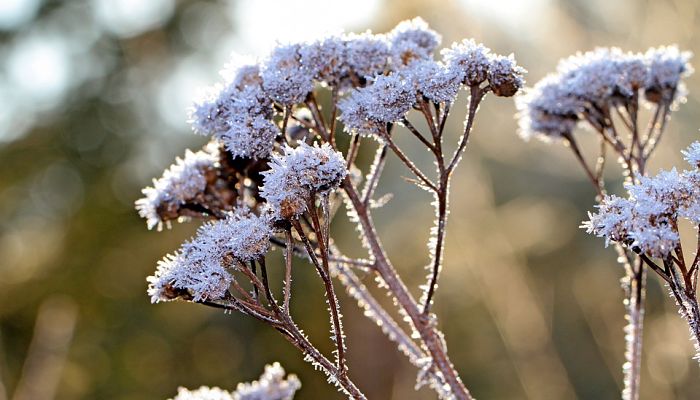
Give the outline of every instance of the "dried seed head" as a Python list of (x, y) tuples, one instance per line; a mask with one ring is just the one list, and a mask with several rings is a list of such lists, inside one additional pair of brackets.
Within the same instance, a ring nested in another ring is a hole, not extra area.
[(261, 70), (263, 85), (266, 94), (270, 96), (274, 101), (284, 105), (291, 105), (303, 102), (307, 96), (313, 89), (313, 72), (303, 65), (300, 52), (302, 48), (302, 44), (291, 44), (289, 45), (281, 45), (275, 48), (263, 63)]
[(507, 57), (501, 56), (492, 56), (489, 67), (488, 76), (489, 86), (491, 90), (496, 96), (505, 97), (510, 97), (516, 94), (517, 91), (521, 89), (524, 83), (523, 75), (527, 70), (517, 65), (512, 54)]
[(453, 43), (450, 48), (441, 50), (444, 63), (451, 69), (453, 73), (461, 77), (462, 82), (469, 86), (477, 86), (487, 79), (490, 63), (490, 50), (481, 44), (477, 44), (473, 39), (465, 39), (459, 43)]
[(307, 203), (316, 193), (324, 193), (336, 189), (347, 174), (346, 164), (342, 154), (333, 150), (331, 146), (327, 144), (310, 146), (303, 142), (296, 148), (284, 147), (284, 155), (273, 157), (270, 170), (265, 172), (264, 183), (261, 194), (267, 201), (272, 213), (275, 218), (288, 219), (296, 217), (306, 211)]
[(204, 192), (208, 182), (208, 173), (213, 171), (220, 157), (218, 147), (214, 142), (203, 150), (196, 152), (186, 151), (184, 158), (177, 158), (174, 164), (164, 171), (162, 177), (153, 180), (153, 186), (144, 188), (142, 192), (145, 196), (135, 202), (136, 209), (141, 217), (146, 219), (149, 230), (157, 227), (160, 231), (164, 224), (180, 216), (179, 210), (181, 206)]
[(396, 68), (408, 65), (414, 61), (422, 59), (431, 59), (434, 51), (441, 42), (441, 38), (438, 33), (429, 28), (428, 24), (420, 18), (413, 18), (415, 19), (400, 22), (388, 35), (391, 46), (392, 64)]

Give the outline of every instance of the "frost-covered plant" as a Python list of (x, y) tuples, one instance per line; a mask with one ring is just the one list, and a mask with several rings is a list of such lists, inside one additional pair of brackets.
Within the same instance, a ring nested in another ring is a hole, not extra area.
[[(148, 278), (148, 292), (154, 302), (183, 300), (247, 314), (275, 328), (348, 397), (356, 399), (366, 398), (349, 376), (340, 308), (334, 287), (340, 282), (370, 317), (419, 370), (417, 386), (430, 385), (442, 399), (472, 399), (447, 354), (446, 343), (431, 308), (442, 264), (451, 176), (466, 148), (479, 104), (488, 93), (508, 98), (522, 88), (524, 71), (511, 56), (499, 56), (472, 40), (464, 40), (443, 51), (441, 60), (433, 58), (442, 38), (423, 21), (418, 19), (403, 22), (384, 36), (367, 33), (327, 36), (314, 41), (280, 45), (259, 63), (235, 62), (225, 70), (224, 79), (193, 106), (189, 117), (195, 133), (213, 137), (203, 152), (191, 153), (171, 167), (136, 204), (150, 228), (195, 216), (205, 220), (194, 238), (160, 262), (155, 275)], [(385, 203), (374, 196), (389, 150), (416, 177), (413, 182), (433, 196), (437, 222), (431, 230), (429, 272), (422, 297), (416, 301), (388, 257), (375, 228), (371, 209)], [(314, 267), (324, 286), (335, 350), (333, 361), (320, 352), (297, 326), (290, 311), (293, 275), (307, 272), (293, 267), (295, 255), (306, 258)], [(349, 218), (357, 225), (361, 242), (369, 253), (365, 260), (348, 258), (331, 238), (329, 227), (340, 200), (344, 200)], [(469, 97), (465, 128), (453, 151), (447, 152), (444, 145), (446, 120), (460, 91)], [(396, 135), (410, 135), (429, 150), (437, 167), (434, 175), (421, 171), (394, 141)], [(379, 287), (386, 290), (407, 324), (400, 324), (381, 306), (355, 272), (374, 276)], [(273, 248), (281, 248), (285, 257), (281, 295), (270, 286), (265, 255)], [(355, 161), (361, 149), (375, 147), (375, 157), (364, 178)], [(239, 398), (213, 389), (201, 389), (206, 398)], [(320, 91), (331, 92), (327, 103), (318, 102)], [(421, 132), (412, 121), (420, 119), (428, 127)], [(194, 392), (181, 391), (182, 399)], [(345, 132), (349, 140), (336, 138)]]
[(239, 383), (234, 392), (229, 392), (216, 387), (211, 388), (203, 386), (195, 390), (189, 390), (182, 387), (178, 389), (178, 393), (172, 400), (293, 400), (295, 393), (300, 389), (301, 384), (298, 378), (292, 374), (285, 376), (285, 371), (278, 362), (274, 364), (265, 366), (265, 370), (258, 380), (250, 383)]
[(639, 183), (627, 185), (628, 199), (615, 196), (605, 196), (598, 207), (598, 213), (589, 213), (589, 220), (582, 225), (589, 233), (606, 238), (606, 243), (616, 242), (632, 250), (640, 259), (666, 282), (679, 308), (679, 312), (688, 322), (690, 331), (697, 353), (695, 358), (700, 361), (700, 311), (697, 298), (697, 277), (700, 264), (700, 241), (695, 250), (695, 258), (690, 262), (685, 258), (679, 230), (679, 220), (686, 219), (700, 235), (700, 166), (698, 162), (700, 155), (700, 142), (694, 142), (684, 153), (692, 169), (680, 173), (675, 170), (661, 172), (654, 177), (641, 177)]
[[(627, 314), (626, 341), (625, 385), (622, 395), (623, 399), (636, 400), (639, 394), (646, 268), (648, 258), (665, 258), (680, 248), (676, 222), (679, 216), (687, 218), (696, 212), (694, 203), (696, 194), (686, 175), (672, 171), (663, 173), (655, 178), (646, 178), (646, 166), (664, 132), (671, 113), (685, 98), (683, 79), (693, 72), (689, 62), (691, 54), (671, 46), (650, 49), (645, 53), (626, 53), (616, 48), (602, 48), (572, 56), (559, 62), (556, 73), (548, 75), (516, 98), (521, 136), (526, 140), (535, 137), (548, 141), (561, 141), (570, 148), (598, 194), (598, 214), (592, 214), (585, 226), (591, 233), (606, 237), (607, 243), (613, 242), (626, 272), (622, 282), (626, 297), (624, 302)], [(606, 155), (610, 150), (617, 157), (631, 198), (623, 198), (608, 194), (603, 177)], [(590, 165), (575, 139), (576, 128), (584, 126), (597, 135), (601, 149), (594, 166)], [(697, 161), (697, 144), (688, 151), (688, 159), (693, 163)], [(651, 115), (645, 127), (640, 120), (645, 109), (649, 109)]]

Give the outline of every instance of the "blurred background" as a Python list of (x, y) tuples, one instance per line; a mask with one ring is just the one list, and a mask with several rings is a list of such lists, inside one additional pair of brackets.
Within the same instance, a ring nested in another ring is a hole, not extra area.
[[(635, 51), (671, 43), (700, 54), (700, 5), (694, 0), (438, 0), (271, 1), (97, 0), (93, 1), (0, 0), (0, 399), (164, 399), (174, 395), (178, 386), (215, 385), (232, 390), (237, 382), (257, 378), (266, 363), (278, 360), (303, 381), (297, 399), (342, 398), (275, 332), (252, 319), (183, 303), (150, 305), (145, 280), (162, 256), (174, 250), (195, 231), (197, 223), (175, 225), (171, 231), (149, 232), (132, 207), (142, 188), (187, 148), (198, 148), (207, 140), (190, 133), (185, 110), (199, 87), (212, 84), (231, 53), (262, 55), (278, 40), (308, 39), (328, 31), (348, 30), (386, 32), (401, 20), (421, 16), (443, 36), (443, 45), (471, 36), (501, 54), (515, 53), (531, 85), (555, 68), (557, 60), (577, 51), (612, 45)], [(611, 248), (577, 228), (594, 202), (594, 193), (569, 151), (559, 145), (518, 139), (512, 99), (487, 97), (477, 118), (474, 134), (453, 184), (445, 266), (435, 305), (454, 361), (468, 387), (480, 399), (619, 399), (623, 345), (622, 271)], [(643, 399), (696, 399), (700, 389), (699, 372), (684, 323), (656, 277), (650, 276), (645, 337), (642, 394)], [(416, 371), (343, 293), (342, 299), (352, 376), (371, 399), (435, 399), (431, 390), (413, 391)], [(395, 198), (374, 213), (392, 260), (414, 289), (423, 282), (427, 236), (433, 215), (427, 195), (399, 178), (407, 173), (391, 158), (380, 194), (392, 192)], [(674, 115), (650, 172), (681, 164), (679, 150), (698, 138), (700, 75), (689, 78), (690, 96)], [(310, 269), (296, 275), (295, 310), (299, 324), (327, 351), (328, 321), (317, 276)], [(355, 235), (342, 217), (333, 230), (342, 249), (358, 254)], [(450, 122), (451, 139), (456, 140), (462, 128), (465, 95)], [(401, 144), (430, 171), (429, 155), (406, 142)], [(594, 146), (593, 136), (582, 131), (579, 136), (590, 151)], [(620, 174), (613, 165), (610, 180)]]

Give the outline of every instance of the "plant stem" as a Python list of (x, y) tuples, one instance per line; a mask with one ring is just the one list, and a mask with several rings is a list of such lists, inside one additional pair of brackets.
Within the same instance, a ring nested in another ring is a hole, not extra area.
[(386, 284), (402, 309), (406, 314), (419, 335), (426, 349), (432, 358), (437, 370), (442, 374), (455, 399), (462, 400), (469, 400), (473, 398), (460, 379), (447, 354), (442, 335), (431, 321), (422, 314), (418, 305), (397, 273), (386, 254), (376, 231), (368, 208), (362, 202), (356, 190), (347, 176), (343, 183), (343, 188), (349, 199), (361, 225), (368, 245), (375, 259), (377, 272)]

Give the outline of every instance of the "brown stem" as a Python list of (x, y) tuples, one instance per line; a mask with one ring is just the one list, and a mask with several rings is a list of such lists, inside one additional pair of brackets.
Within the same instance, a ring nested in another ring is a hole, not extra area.
[(362, 202), (356, 190), (347, 176), (343, 183), (343, 188), (349, 199), (361, 225), (371, 252), (375, 259), (377, 273), (386, 284), (402, 309), (406, 314), (419, 335), (426, 349), (430, 354), (435, 366), (443, 376), (455, 399), (462, 400), (468, 400), (473, 399), (459, 377), (447, 354), (442, 335), (430, 320), (423, 315), (417, 303), (397, 273), (386, 254), (376, 231), (368, 208)]
[(486, 90), (475, 87), (471, 87), (471, 93), (467, 121), (465, 125), (465, 129), (457, 149), (454, 154), (446, 170), (449, 176), (459, 161), (468, 141), (475, 117), (479, 104), (483, 97), (487, 92)]
[[(337, 362), (339, 371), (342, 375), (346, 375), (345, 352), (342, 328), (339, 315), (340, 315), (339, 308), (332, 283), (330, 279), (330, 274), (327, 254), (324, 239), (319, 240), (319, 244), (321, 248), (321, 263), (319, 263), (314, 251), (309, 240), (298, 221), (292, 221), (293, 225), (306, 247), (308, 253), (320, 276), (323, 281), (330, 310), (338, 358)], [(317, 236), (322, 235), (317, 213), (314, 211), (310, 211)], [(309, 209), (314, 210), (314, 206)]]
[(294, 248), (294, 243), (292, 235), (290, 229), (285, 229), (285, 238), (286, 242), (285, 251), (285, 266), (284, 297), (283, 304), (284, 310), (287, 315), (290, 315), (291, 282), (292, 278), (292, 260)]
[(433, 182), (422, 173), (415, 165), (400, 149), (393, 141), (390, 134), (385, 130), (382, 136), (389, 147), (406, 166), (419, 180), (422, 184), (429, 188), (433, 191), (437, 191), (437, 188)]

